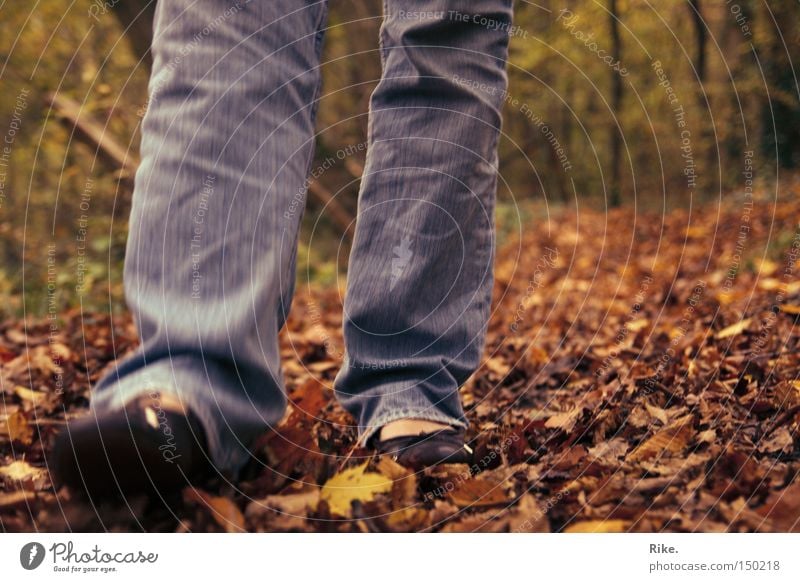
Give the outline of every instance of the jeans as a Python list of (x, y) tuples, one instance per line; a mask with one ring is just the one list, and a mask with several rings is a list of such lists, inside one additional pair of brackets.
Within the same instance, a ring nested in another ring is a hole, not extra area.
[[(307, 0), (159, 0), (155, 23), (149, 105), (142, 124), (142, 162), (136, 174), (124, 273), (125, 294), (143, 343), (97, 383), (91, 405), (96, 413), (118, 409), (134, 397), (153, 391), (175, 394), (197, 416), (205, 430), (209, 452), (216, 468), (235, 474), (250, 458), (252, 441), (282, 419), (286, 405), (277, 340), (292, 300), (297, 242), (315, 141), (315, 113), (320, 91), (320, 49), (326, 24), (326, 2)], [(507, 79), (505, 71), (512, 0), (386, 0), (380, 38), (383, 75), (370, 101), (367, 157), (360, 189), (355, 235), (349, 262), (344, 324), (346, 355), (334, 384), (339, 402), (353, 415), (364, 440), (392, 419), (417, 418), (466, 427), (457, 390), (480, 364), (491, 300), (498, 137)]]

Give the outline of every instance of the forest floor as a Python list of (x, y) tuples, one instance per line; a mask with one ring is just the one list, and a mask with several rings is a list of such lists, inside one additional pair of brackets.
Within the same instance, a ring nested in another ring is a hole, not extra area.
[(617, 209), (605, 213), (565, 208), (503, 246), (497, 257), (494, 307), (483, 364), (462, 390), (475, 456), (475, 465), (448, 465), (414, 473), (356, 447), (352, 419), (335, 403), (330, 387), (342, 357), (340, 291), (335, 289), (300, 288), (281, 342), (290, 409), (282, 424), (256, 444), (258, 462), (236, 486), (219, 479), (166, 502), (132, 498), (122, 505), (96, 505), (71, 490), (54, 491), (47, 470), (47, 452), (64, 419), (87, 412), (90, 385), (111, 363), (137, 345), (131, 318), (74, 312), (64, 313), (54, 334), (48, 321), (6, 321), (0, 328), (3, 406), (0, 410), (0, 525), (3, 531), (591, 531), (800, 531), (800, 329), (800, 265), (795, 264), (800, 250), (800, 188), (796, 183), (778, 194), (763, 191), (751, 205), (734, 195), (725, 203), (663, 214)]

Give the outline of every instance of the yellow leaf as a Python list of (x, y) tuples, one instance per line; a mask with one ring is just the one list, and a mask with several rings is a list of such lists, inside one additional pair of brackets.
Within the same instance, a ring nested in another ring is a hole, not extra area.
[(14, 393), (22, 400), (30, 402), (35, 406), (43, 404), (47, 399), (47, 395), (42, 392), (37, 392), (26, 387), (22, 386), (16, 386), (14, 389)]
[(629, 524), (626, 520), (613, 519), (611, 520), (594, 520), (579, 522), (571, 525), (564, 530), (565, 533), (619, 533), (627, 531)]
[(781, 286), (780, 280), (775, 278), (761, 278), (758, 285), (760, 289), (766, 291), (773, 291), (777, 289)]
[(367, 462), (363, 464), (343, 471), (335, 475), (325, 483), (321, 492), (320, 499), (326, 501), (332, 513), (345, 517), (349, 516), (352, 501), (370, 501), (376, 494), (389, 492), (393, 484), (392, 480), (378, 473), (366, 473)]
[(637, 332), (647, 327), (650, 323), (648, 319), (644, 318), (645, 319), (640, 319), (632, 321), (626, 322), (626, 328), (630, 331)]
[(5, 434), (13, 441), (16, 441), (26, 446), (31, 444), (33, 440), (33, 428), (30, 426), (25, 417), (21, 412), (18, 411), (13, 413), (6, 418), (0, 421), (0, 433)]
[(787, 305), (783, 305), (778, 309), (782, 312), (792, 315), (800, 315), (800, 305), (795, 305), (789, 304)]
[(8, 465), (0, 468), (0, 476), (12, 481), (18, 482), (32, 480), (39, 478), (44, 474), (44, 470), (40, 468), (35, 467), (24, 461), (14, 461)]
[(715, 335), (716, 339), (722, 339), (734, 336), (739, 334), (748, 328), (752, 320), (751, 318), (747, 318), (727, 327), (720, 331)]
[(761, 263), (759, 267), (758, 271), (761, 275), (768, 276), (772, 275), (776, 272), (779, 267), (779, 264), (775, 262), (768, 259), (764, 259)]

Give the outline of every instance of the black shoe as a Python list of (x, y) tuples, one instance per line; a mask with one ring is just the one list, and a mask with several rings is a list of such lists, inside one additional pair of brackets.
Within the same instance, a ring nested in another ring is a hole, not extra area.
[(53, 481), (57, 489), (65, 485), (76, 491), (84, 491), (92, 497), (105, 498), (140, 494), (169, 496), (209, 474), (211, 469), (205, 450), (205, 439), (201, 425), (193, 413), (163, 409), (160, 399), (149, 394), (135, 399), (121, 410), (109, 413), (88, 416), (69, 422), (57, 437), (52, 454)]
[(396, 437), (384, 440), (377, 438), (371, 439), (375, 450), (380, 454), (390, 455), (393, 460), (402, 465), (415, 469), (448, 463), (472, 463), (472, 451), (465, 443), (465, 430), (449, 428), (426, 434)]

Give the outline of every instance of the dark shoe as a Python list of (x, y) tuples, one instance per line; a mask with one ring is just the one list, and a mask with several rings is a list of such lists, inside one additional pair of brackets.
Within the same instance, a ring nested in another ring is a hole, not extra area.
[(69, 422), (57, 437), (51, 456), (55, 487), (59, 488), (64, 485), (92, 496), (102, 498), (141, 494), (166, 496), (177, 492), (209, 473), (211, 468), (205, 453), (205, 438), (200, 424), (193, 413), (166, 409), (158, 398), (148, 394), (135, 399), (121, 410), (109, 413), (88, 416)]
[(390, 455), (393, 460), (402, 465), (416, 469), (447, 463), (472, 463), (472, 451), (465, 443), (465, 431), (461, 429), (444, 429), (431, 433), (416, 435), (396, 437), (384, 440), (373, 439), (373, 446), (379, 454)]

